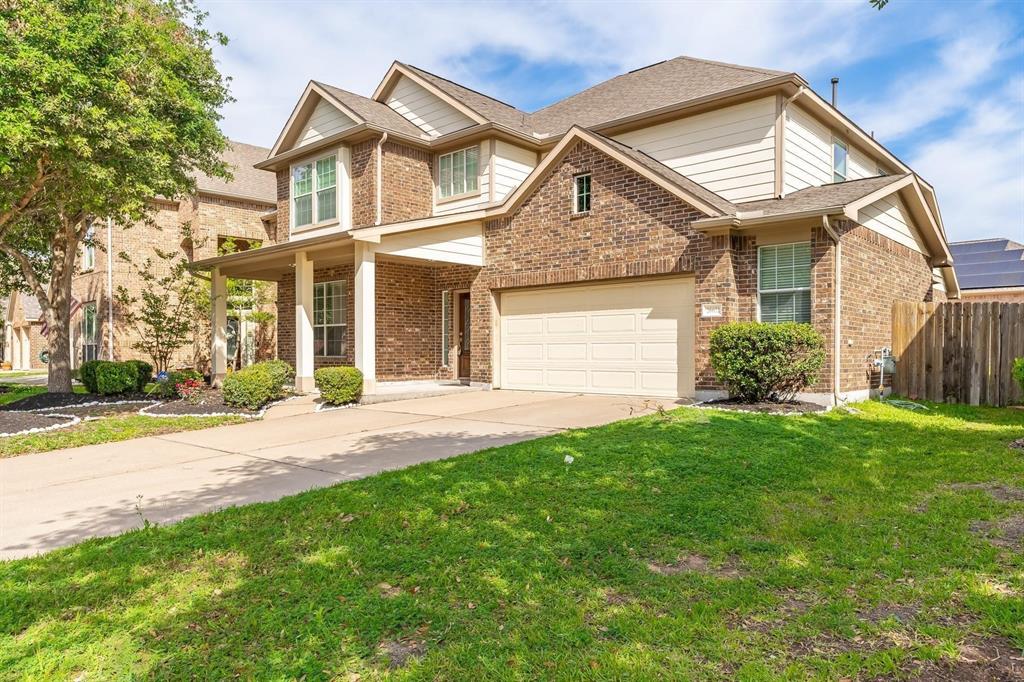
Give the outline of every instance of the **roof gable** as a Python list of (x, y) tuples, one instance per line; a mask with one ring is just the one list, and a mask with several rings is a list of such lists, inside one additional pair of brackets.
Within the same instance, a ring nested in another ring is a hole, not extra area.
[(363, 118), (342, 103), (317, 82), (310, 81), (281, 132), (270, 153), (271, 157), (292, 149), (315, 141), (365, 122)]
[(433, 138), (478, 124), (485, 123), (488, 119), (432, 81), (437, 77), (426, 78), (417, 70), (395, 61), (373, 95), (375, 101), (383, 103)]
[(517, 189), (509, 195), (499, 209), (501, 214), (510, 214), (519, 208), (569, 152), (577, 142), (585, 142), (669, 192), (688, 204), (712, 217), (722, 216), (732, 211), (734, 207), (731, 203), (650, 157), (621, 143), (578, 127), (573, 127), (560, 141)]

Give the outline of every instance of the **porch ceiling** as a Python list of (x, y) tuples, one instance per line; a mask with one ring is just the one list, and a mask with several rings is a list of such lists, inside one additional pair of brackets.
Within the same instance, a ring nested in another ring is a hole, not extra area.
[(210, 271), (218, 267), (222, 275), (234, 278), (273, 281), (277, 281), (294, 271), (296, 253), (306, 252), (308, 258), (315, 261), (317, 267), (327, 267), (339, 264), (352, 264), (354, 257), (353, 239), (348, 234), (333, 234), (320, 237), (292, 241), (251, 250), (197, 261), (191, 264), (191, 269), (195, 271)]

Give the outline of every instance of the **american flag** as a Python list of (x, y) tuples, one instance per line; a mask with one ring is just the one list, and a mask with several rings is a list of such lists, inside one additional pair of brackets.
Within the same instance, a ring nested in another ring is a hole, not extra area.
[[(81, 303), (77, 298), (72, 297), (70, 305), (69, 319), (73, 318), (76, 313), (81, 307)], [(47, 336), (48, 332), (48, 325), (44, 317), (44, 319), (40, 331), (43, 336)]]

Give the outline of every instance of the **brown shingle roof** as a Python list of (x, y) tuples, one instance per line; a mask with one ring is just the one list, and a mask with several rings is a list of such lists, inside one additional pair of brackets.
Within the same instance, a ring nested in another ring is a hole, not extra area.
[(233, 141), (229, 141), (229, 148), (222, 156), (233, 176), (232, 181), (211, 177), (203, 173), (198, 174), (196, 180), (198, 191), (248, 197), (271, 203), (276, 202), (277, 193), (275, 174), (271, 172), (253, 168), (254, 164), (267, 159), (270, 150), (266, 148)]
[(411, 65), (401, 64), (405, 67), (489, 121), (499, 124), (517, 131), (529, 134), (534, 130), (529, 121), (530, 115), (506, 103)]
[(907, 174), (888, 176), (881, 176), (805, 188), (787, 195), (781, 199), (770, 199), (747, 202), (736, 205), (737, 210), (746, 217), (755, 217), (750, 214), (767, 216), (818, 210), (846, 205), (907, 177)]
[(559, 134), (574, 125), (590, 128), (606, 122), (711, 95), (735, 88), (754, 84), (788, 74), (786, 72), (721, 63), (687, 57), (678, 57), (615, 77), (530, 114), (531, 127), (538, 133)]
[(313, 81), (338, 100), (366, 122), (397, 133), (418, 138), (422, 136), (423, 131), (400, 114), (381, 102), (320, 82)]
[(589, 131), (590, 133), (600, 137), (603, 141), (661, 177), (719, 210), (723, 215), (733, 215), (737, 209), (736, 205), (671, 168), (643, 152), (628, 146), (611, 138)]

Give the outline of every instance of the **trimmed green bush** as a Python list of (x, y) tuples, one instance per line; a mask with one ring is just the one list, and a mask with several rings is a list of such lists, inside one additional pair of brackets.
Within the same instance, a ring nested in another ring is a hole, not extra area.
[(116, 395), (130, 392), (135, 390), (138, 384), (139, 370), (132, 364), (128, 362), (118, 362), (106, 361), (100, 363), (96, 369), (96, 382), (97, 392), (102, 395)]
[(1012, 370), (1012, 376), (1024, 392), (1024, 357), (1014, 359)]
[(124, 363), (134, 367), (137, 374), (137, 381), (135, 390), (139, 392), (144, 392), (148, 383), (152, 380), (153, 374), (153, 366), (149, 363), (139, 360), (129, 360)]
[(825, 357), (825, 340), (810, 324), (790, 323), (730, 323), (717, 327), (710, 335), (710, 359), (717, 379), (726, 385), (731, 397), (750, 402), (791, 400), (798, 392), (814, 383), (824, 363)]
[(327, 403), (336, 405), (352, 403), (357, 401), (362, 397), (363, 377), (361, 371), (353, 367), (343, 366), (321, 368), (314, 371), (314, 381), (321, 394), (322, 399)]
[(295, 370), (289, 363), (283, 360), (270, 360), (257, 364), (265, 367), (274, 375), (276, 379), (280, 379), (279, 383), (283, 386), (290, 386), (294, 384), (295, 376)]
[(264, 363), (257, 363), (228, 375), (224, 380), (222, 388), (224, 401), (231, 405), (240, 406), (255, 410), (284, 395), (282, 376), (279, 370), (269, 367)]
[(97, 367), (106, 361), (96, 360), (91, 360), (83, 363), (78, 370), (80, 380), (88, 393), (98, 393), (96, 374)]

